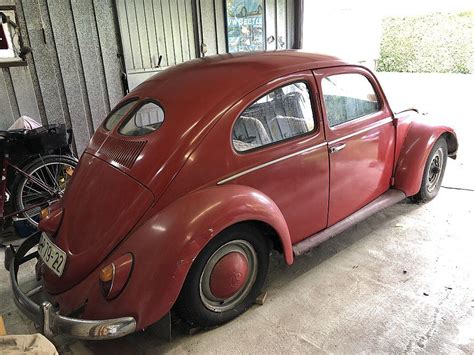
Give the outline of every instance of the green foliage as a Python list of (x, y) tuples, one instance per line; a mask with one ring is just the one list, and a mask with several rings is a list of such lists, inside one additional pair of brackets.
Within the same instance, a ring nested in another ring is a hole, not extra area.
[(396, 72), (428, 72), (451, 73), (474, 73), (474, 12), (465, 12), (457, 14), (434, 14), (426, 16), (400, 17), (391, 17), (383, 19), (383, 32), (381, 44), (380, 57), (377, 66), (377, 71)]

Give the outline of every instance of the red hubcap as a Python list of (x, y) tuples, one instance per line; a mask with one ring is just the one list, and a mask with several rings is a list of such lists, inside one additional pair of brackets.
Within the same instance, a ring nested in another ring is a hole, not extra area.
[(242, 254), (238, 252), (231, 252), (222, 257), (216, 264), (213, 269), (210, 278), (210, 291), (218, 299), (224, 300), (234, 295), (242, 288), (246, 281), (249, 273), (248, 263), (246, 257)]

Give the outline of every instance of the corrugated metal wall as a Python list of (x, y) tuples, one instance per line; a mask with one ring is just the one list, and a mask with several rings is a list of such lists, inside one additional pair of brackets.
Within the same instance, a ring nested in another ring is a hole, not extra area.
[(64, 123), (73, 129), (78, 152), (82, 152), (88, 143), (91, 135), (110, 109), (124, 95), (121, 79), (121, 64), (118, 55), (118, 41), (113, 0), (0, 0), (0, 4), (16, 4), (25, 45), (33, 48), (33, 53), (27, 56), (28, 66), (22, 67), (2, 68), (0, 74), (0, 129), (5, 129), (17, 118), (22, 115), (26, 115), (44, 123)]
[[(200, 56), (227, 53), (225, 25), (225, 0), (116, 0), (129, 89), (132, 89), (141, 82), (158, 71), (157, 65), (159, 56), (162, 55), (161, 67), (174, 65)], [(268, 50), (292, 48), (293, 42), (293, 33), (291, 29), (294, 22), (294, 0), (265, 0), (265, 28)]]

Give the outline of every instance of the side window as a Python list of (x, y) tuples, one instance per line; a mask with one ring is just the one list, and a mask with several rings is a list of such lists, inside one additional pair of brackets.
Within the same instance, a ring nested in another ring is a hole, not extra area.
[(302, 135), (313, 130), (315, 126), (309, 90), (306, 84), (302, 82), (297, 82), (279, 88), (262, 97), (247, 108), (239, 117), (234, 125), (232, 134), (233, 138), (233, 146), (237, 151), (242, 152), (283, 140)]
[(331, 127), (359, 118), (378, 111), (381, 106), (373, 87), (369, 80), (364, 75), (353, 73), (348, 74), (339, 74), (327, 77), (322, 80), (322, 88), (326, 113), (329, 125)]

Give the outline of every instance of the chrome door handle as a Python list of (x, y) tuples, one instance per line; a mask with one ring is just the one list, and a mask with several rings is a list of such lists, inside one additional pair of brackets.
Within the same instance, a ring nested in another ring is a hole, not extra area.
[(342, 150), (346, 147), (346, 144), (345, 143), (341, 143), (341, 144), (336, 145), (329, 148), (329, 152), (332, 154), (338, 152)]

